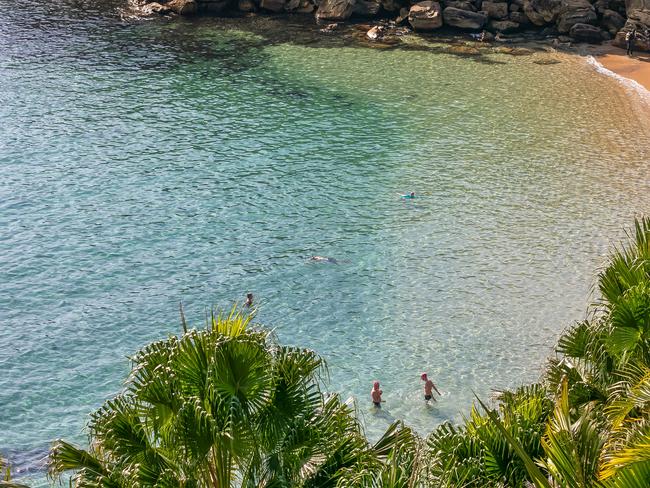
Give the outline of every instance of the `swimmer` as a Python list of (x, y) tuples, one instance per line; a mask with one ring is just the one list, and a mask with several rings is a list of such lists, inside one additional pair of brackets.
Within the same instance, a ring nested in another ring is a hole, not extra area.
[(421, 379), (425, 382), (424, 389), (424, 398), (427, 403), (431, 400), (436, 401), (433, 397), (433, 389), (440, 395), (441, 395), (435, 384), (428, 378), (427, 373), (421, 373)]
[(374, 381), (372, 390), (371, 391), (371, 398), (373, 403), (376, 408), (381, 408), (381, 403), (384, 401), (380, 398), (383, 392), (379, 387), (380, 386), (379, 381)]
[(253, 303), (253, 294), (251, 293), (247, 293), (246, 298), (246, 300), (244, 304), (245, 307), (252, 307)]
[(401, 195), (401, 198), (406, 199), (416, 199), (415, 192), (411, 192), (408, 194)]
[(338, 261), (334, 258), (327, 257), (323, 256), (313, 256), (309, 259), (312, 261), (319, 262), (326, 262), (334, 264), (338, 264)]

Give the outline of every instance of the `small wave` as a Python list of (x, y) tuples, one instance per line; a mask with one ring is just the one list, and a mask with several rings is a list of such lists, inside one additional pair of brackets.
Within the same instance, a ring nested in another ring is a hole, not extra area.
[(595, 70), (607, 76), (613, 77), (628, 89), (640, 95), (643, 100), (650, 103), (650, 90), (646, 89), (643, 85), (636, 81), (618, 74), (610, 70), (603, 65), (593, 56), (588, 56), (587, 61)]

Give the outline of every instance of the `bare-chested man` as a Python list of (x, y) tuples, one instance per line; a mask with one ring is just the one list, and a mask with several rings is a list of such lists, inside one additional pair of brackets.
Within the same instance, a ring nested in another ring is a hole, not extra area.
[(379, 381), (374, 381), (372, 390), (371, 391), (371, 398), (373, 403), (375, 407), (380, 408), (381, 408), (381, 405), (382, 401), (381, 396), (383, 392), (380, 388), (380, 386)]
[(435, 390), (438, 395), (441, 395), (435, 384), (428, 378), (427, 373), (421, 373), (421, 379), (425, 382), (424, 389), (424, 398), (427, 402), (431, 400), (436, 401), (433, 397), (433, 390)]

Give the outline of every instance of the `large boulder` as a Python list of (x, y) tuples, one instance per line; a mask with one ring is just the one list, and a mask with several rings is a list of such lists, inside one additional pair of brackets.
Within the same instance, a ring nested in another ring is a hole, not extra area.
[(476, 12), (478, 10), (474, 3), (468, 0), (450, 0), (444, 2), (444, 7), (452, 7), (464, 10)]
[(317, 20), (343, 21), (348, 19), (352, 13), (355, 1), (353, 0), (322, 0), (316, 13)]
[(197, 13), (198, 9), (198, 3), (194, 0), (172, 0), (164, 5), (174, 12), (180, 15), (192, 15)]
[(543, 26), (554, 22), (556, 19), (562, 7), (562, 0), (524, 0), (523, 11), (531, 22), (531, 23), (537, 26)]
[(415, 31), (428, 31), (440, 28), (443, 23), (440, 4), (438, 2), (428, 0), (417, 3), (410, 8), (408, 16), (408, 21)]
[(599, 28), (593, 25), (581, 23), (577, 23), (572, 25), (569, 31), (570, 37), (579, 42), (595, 43), (598, 44), (602, 42), (604, 38), (603, 33)]
[(464, 29), (479, 30), (485, 26), (487, 22), (487, 15), (481, 12), (475, 12), (467, 11), (452, 7), (446, 7), (443, 11), (443, 17), (445, 24), (455, 27)]
[(612, 10), (621, 14), (626, 14), (626, 8), (624, 0), (596, 0), (593, 4), (597, 12), (602, 15), (605, 10)]
[[(650, 34), (650, 0), (626, 0), (626, 12), (628, 20), (628, 24), (631, 22), (635, 24), (638, 31), (645, 34), (645, 41), (640, 39), (636, 41), (639, 46), (647, 46), (650, 41), (648, 37)], [(626, 29), (628, 26), (626, 23)]]
[(601, 25), (614, 36), (625, 24), (625, 18), (617, 12), (607, 9), (602, 13)]
[(353, 14), (362, 17), (375, 17), (378, 13), (381, 8), (381, 0), (356, 0), (353, 6)]
[(597, 21), (597, 15), (593, 6), (586, 0), (563, 0), (562, 7), (558, 15), (557, 22), (557, 28), (560, 33), (566, 33), (570, 31), (571, 27), (575, 24), (595, 24)]
[(487, 14), (489, 18), (494, 19), (502, 20), (508, 18), (508, 4), (505, 2), (495, 2), (486, 0), (482, 2), (481, 9), (483, 11)]
[(626, 10), (628, 21), (632, 21), (636, 24), (637, 30), (647, 33), (650, 28), (650, 0), (626, 0)]

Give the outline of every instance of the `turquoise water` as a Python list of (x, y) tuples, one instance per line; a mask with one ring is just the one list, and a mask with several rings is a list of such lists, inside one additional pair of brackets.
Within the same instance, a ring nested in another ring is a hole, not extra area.
[[(50, 442), (59, 436), (83, 443), (86, 415), (118, 390), (128, 370), (127, 357), (147, 342), (179, 331), (178, 302), (183, 301), (189, 320), (200, 326), (206, 306), (227, 307), (253, 291), (260, 307), (259, 321), (274, 329), (281, 341), (318, 350), (330, 364), (330, 389), (355, 398), (370, 437), (376, 437), (393, 418), (402, 418), (423, 434), (469, 407), (474, 396), (537, 379), (561, 329), (584, 316), (594, 275), (612, 241), (620, 238), (633, 217), (650, 209), (650, 135), (635, 98), (613, 80), (596, 74), (583, 60), (552, 54), (464, 56), (424, 39), (405, 49), (375, 49), (356, 43), (353, 36), (323, 36), (306, 21), (273, 19), (145, 21), (120, 16), (119, 2), (0, 2), (0, 164), (0, 450), (37, 484), (42, 483), (41, 463)], [(431, 410), (423, 406), (419, 373), (426, 369), (444, 394)], [(387, 407), (377, 416), (366, 407), (373, 379), (381, 380)], [(334, 256), (339, 264), (309, 262), (311, 255)], [(398, 195), (415, 190), (422, 198), (406, 203)]]

